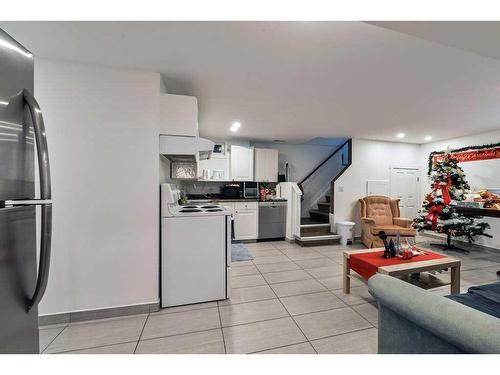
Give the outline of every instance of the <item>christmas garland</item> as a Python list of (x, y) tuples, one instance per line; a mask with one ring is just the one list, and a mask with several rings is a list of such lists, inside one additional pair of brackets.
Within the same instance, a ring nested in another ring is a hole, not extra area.
[[(454, 153), (468, 151), (474, 151), (487, 149), (500, 147), (500, 142), (498, 143), (485, 145), (475, 146), (468, 146), (460, 148), (454, 149), (450, 149), (449, 152), (453, 154)], [(434, 156), (439, 155), (443, 155), (448, 151), (434, 151), (429, 154), (427, 175), (430, 175), (432, 170), (433, 160)]]

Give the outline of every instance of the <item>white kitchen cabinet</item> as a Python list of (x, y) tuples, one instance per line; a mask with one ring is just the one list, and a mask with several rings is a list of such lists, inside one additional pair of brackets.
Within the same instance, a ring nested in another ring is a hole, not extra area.
[(159, 134), (168, 135), (174, 135), (198, 137), (199, 133), (198, 128), (198, 109), (197, 98), (193, 96), (176, 95), (168, 94), (160, 94), (159, 127)]
[(254, 152), (255, 158), (255, 173), (254, 177), (257, 182), (278, 182), (278, 150), (274, 149), (255, 148)]
[(258, 209), (241, 209), (235, 208), (233, 218), (234, 216), (234, 234), (236, 240), (252, 240), (257, 239), (258, 235)]
[(248, 147), (235, 145), (231, 145), (230, 158), (230, 179), (234, 181), (254, 181), (254, 147)]

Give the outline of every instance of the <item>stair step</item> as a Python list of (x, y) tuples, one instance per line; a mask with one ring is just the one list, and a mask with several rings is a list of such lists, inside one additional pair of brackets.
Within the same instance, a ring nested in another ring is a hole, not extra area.
[(319, 210), (316, 210), (312, 209), (310, 210), (309, 211), (310, 217), (315, 220), (320, 221), (325, 223), (329, 223), (329, 213), (323, 212)]
[(335, 243), (340, 239), (340, 235), (336, 234), (331, 234), (327, 235), (307, 236), (301, 236), (296, 238), (296, 242), (301, 246), (313, 246), (330, 245)]
[(319, 202), (317, 203), (319, 211), (327, 213), (331, 212), (330, 211), (330, 203), (328, 202)]
[(330, 234), (331, 234), (330, 229), (330, 224), (324, 223), (321, 224), (303, 225), (300, 226), (300, 232), (301, 236), (321, 235)]
[(331, 202), (331, 198), (330, 194), (327, 194), (323, 197), (325, 197), (326, 202), (330, 203)]

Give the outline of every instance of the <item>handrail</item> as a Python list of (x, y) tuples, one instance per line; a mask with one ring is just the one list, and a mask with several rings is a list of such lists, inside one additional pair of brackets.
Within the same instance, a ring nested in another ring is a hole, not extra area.
[[(316, 167), (304, 178), (298, 183), (299, 187), (307, 180), (318, 170), (335, 155), (336, 155), (338, 151), (342, 149), (345, 145), (351, 142), (351, 139), (349, 139), (346, 141), (341, 145), (331, 154)], [(349, 146), (349, 153), (351, 152), (351, 148)], [(349, 155), (349, 160), (351, 159), (351, 155)]]
[(341, 171), (337, 174), (331, 182), (330, 185), (330, 213), (334, 213), (334, 204), (335, 184), (336, 180), (347, 170), (352, 163), (352, 139), (350, 139), (346, 142), (349, 144), (348, 149), (348, 163), (343, 165), (344, 166)]

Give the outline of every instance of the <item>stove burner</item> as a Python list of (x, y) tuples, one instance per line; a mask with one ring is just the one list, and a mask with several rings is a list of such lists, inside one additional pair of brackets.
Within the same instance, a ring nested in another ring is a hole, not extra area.
[(206, 209), (210, 209), (219, 208), (219, 206), (215, 205), (204, 205), (206, 206), (201, 206), (201, 208)]
[(188, 209), (183, 209), (178, 212), (185, 213), (200, 212), (204, 212), (200, 209), (197, 209), (192, 208)]
[(193, 209), (198, 209), (198, 206), (194, 205), (186, 205), (181, 207), (184, 209), (191, 209), (195, 208)]
[(223, 211), (223, 210), (219, 208), (216, 208), (212, 209), (207, 209), (204, 211), (209, 212), (218, 212)]

